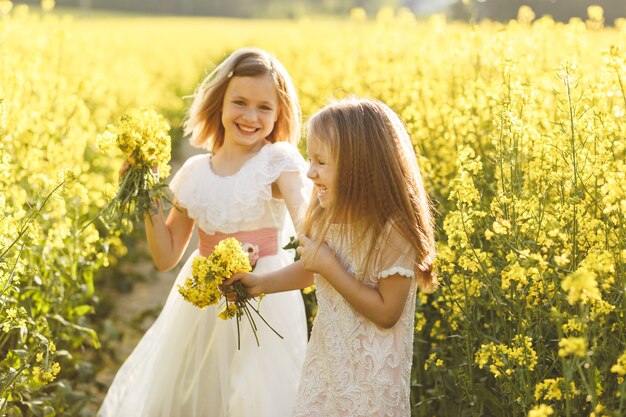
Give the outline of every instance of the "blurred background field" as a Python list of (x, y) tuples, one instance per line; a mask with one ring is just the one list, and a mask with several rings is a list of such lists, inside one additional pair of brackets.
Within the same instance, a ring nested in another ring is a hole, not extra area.
[[(622, 416), (626, 411), (626, 240), (624, 231), (626, 216), (626, 4), (620, 1), (521, 2), (487, 1), (432, 2), (336, 1), (124, 2), (125, 11), (105, 10), (116, 2), (80, 1), (45, 1), (28, 6), (1, 0), (0, 15), (0, 416), (92, 416), (115, 370), (162, 305), (173, 278), (172, 273), (156, 273), (146, 253), (142, 225), (128, 235), (96, 223), (82, 229), (115, 192), (121, 155), (103, 155), (95, 148), (95, 137), (131, 107), (150, 105), (166, 116), (172, 126), (174, 171), (187, 156), (200, 151), (187, 146), (179, 130), (196, 83), (234, 49), (251, 44), (269, 50), (283, 62), (295, 81), (305, 118), (332, 99), (355, 93), (384, 100), (403, 117), (412, 136), (437, 213), (441, 287), (431, 295), (422, 295), (416, 307), (416, 332), (412, 387), (413, 416)], [(305, 294), (310, 311), (314, 313), (314, 294)], [(200, 9), (206, 4), (222, 7), (221, 11)]]

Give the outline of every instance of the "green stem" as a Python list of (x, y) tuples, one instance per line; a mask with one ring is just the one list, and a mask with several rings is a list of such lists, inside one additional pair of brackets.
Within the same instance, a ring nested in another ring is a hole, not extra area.
[(244, 305), (243, 310), (245, 315), (252, 329), (257, 345), (258, 346), (260, 346), (259, 340), (257, 334), (257, 328), (255, 323), (248, 309)]
[(249, 301), (250, 300), (246, 300), (247, 305), (254, 311), (269, 328), (280, 338), (283, 339), (283, 336), (278, 333), (264, 318), (260, 313)]
[(28, 230), (28, 226), (33, 219), (42, 213), (43, 209), (53, 194), (66, 183), (62, 181), (50, 192), (48, 194), (38, 209), (34, 210), (25, 221), (18, 235), (4, 251), (0, 255), (0, 259), (1, 261), (9, 251), (21, 238)]
[[(566, 69), (564, 80), (568, 102), (569, 127), (570, 129), (570, 142), (572, 155), (573, 179), (573, 192), (576, 198), (578, 193), (578, 171), (576, 149), (575, 115), (575, 109), (572, 97), (569, 69)], [(578, 220), (577, 211), (578, 205), (576, 199), (573, 200), (573, 220), (572, 243), (572, 263), (573, 267), (577, 267), (578, 251)]]

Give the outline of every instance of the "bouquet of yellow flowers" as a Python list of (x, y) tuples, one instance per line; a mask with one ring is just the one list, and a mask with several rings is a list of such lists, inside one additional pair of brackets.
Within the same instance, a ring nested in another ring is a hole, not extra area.
[[(106, 223), (113, 224), (120, 228), (125, 220), (135, 220), (143, 218), (143, 214), (154, 208), (155, 200), (164, 197), (164, 188), (168, 186), (159, 180), (170, 175), (171, 139), (169, 135), (170, 126), (164, 117), (151, 108), (143, 107), (131, 111), (121, 116), (117, 124), (108, 126), (105, 132), (97, 137), (97, 147), (104, 152), (109, 152), (117, 146), (126, 156), (129, 168), (120, 183), (118, 191), (114, 199), (98, 214), (103, 216)], [(152, 171), (156, 168), (156, 174)]]
[(215, 247), (212, 253), (207, 257), (200, 256), (194, 259), (192, 265), (192, 277), (186, 279), (184, 285), (178, 285), (178, 291), (185, 300), (202, 309), (210, 305), (218, 304), (223, 298), (223, 306), (218, 317), (224, 320), (237, 317), (238, 349), (240, 348), (240, 321), (245, 316), (251, 326), (258, 346), (257, 326), (251, 312), (252, 310), (273, 331), (282, 339), (282, 337), (261, 315), (259, 309), (254, 306), (247, 297), (245, 290), (240, 282), (234, 282), (233, 287), (237, 296), (235, 301), (229, 301), (220, 288), (223, 282), (237, 272), (250, 272), (252, 268), (250, 262), (250, 251), (246, 251), (237, 239), (231, 237), (220, 241)]

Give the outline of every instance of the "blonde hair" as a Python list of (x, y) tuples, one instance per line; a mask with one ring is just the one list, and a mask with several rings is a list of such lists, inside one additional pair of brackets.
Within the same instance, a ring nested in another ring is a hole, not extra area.
[(290, 76), (282, 64), (274, 57), (267, 52), (257, 48), (248, 47), (236, 50), (212, 71), (200, 84), (195, 94), (184, 124), (184, 135), (190, 135), (190, 143), (194, 146), (215, 152), (223, 145), (224, 137), (224, 127), (221, 121), (221, 115), (225, 92), (232, 77), (260, 77), (266, 75), (271, 76), (277, 91), (279, 102), (279, 114), (273, 130), (267, 138), (270, 142), (284, 141), (295, 144), (300, 140), (301, 117), (301, 111), (296, 91)]
[(308, 122), (308, 137), (328, 151), (336, 165), (333, 205), (324, 210), (317, 199), (312, 198), (303, 223), (303, 233), (314, 237), (318, 242), (323, 242), (331, 224), (339, 224), (339, 233), (354, 242), (370, 239), (364, 266), (369, 270), (372, 263), (378, 238), (389, 224), (408, 240), (416, 252), (416, 263), (417, 281), (422, 290), (432, 290), (436, 284), (436, 277), (432, 268), (435, 256), (434, 228), (431, 204), (425, 191), (419, 167), (406, 158), (415, 158), (413, 151), (409, 156), (403, 149), (402, 142), (411, 143), (405, 127), (399, 117), (385, 104), (376, 100), (350, 97), (330, 104), (312, 116)]

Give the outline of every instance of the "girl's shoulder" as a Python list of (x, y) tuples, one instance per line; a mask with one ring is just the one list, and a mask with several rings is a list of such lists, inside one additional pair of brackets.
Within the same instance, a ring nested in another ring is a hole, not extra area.
[(276, 142), (268, 144), (263, 148), (268, 148), (268, 153), (271, 158), (284, 158), (293, 159), (299, 161), (304, 161), (304, 159), (297, 147), (287, 142)]
[(260, 167), (273, 177), (274, 177), (285, 171), (296, 171), (305, 173), (308, 169), (308, 165), (296, 146), (286, 142), (276, 142), (268, 144), (263, 147), (255, 160), (255, 166)]
[(179, 170), (184, 170), (188, 169), (192, 167), (206, 166), (210, 158), (210, 154), (206, 153), (199, 154), (193, 155), (187, 159), (185, 161)]
[(185, 184), (189, 183), (191, 178), (197, 178), (200, 170), (208, 170), (210, 166), (209, 158), (210, 158), (209, 154), (198, 154), (190, 157), (186, 160), (171, 179), (168, 186), (176, 193)]

